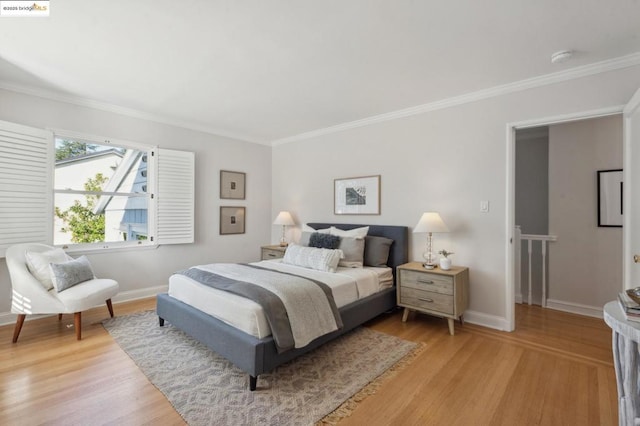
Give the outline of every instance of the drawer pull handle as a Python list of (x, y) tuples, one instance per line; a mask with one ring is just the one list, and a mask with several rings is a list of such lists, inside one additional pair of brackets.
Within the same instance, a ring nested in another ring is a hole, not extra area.
[(420, 298), (419, 296), (418, 300), (431, 303), (435, 301), (434, 300), (429, 298)]
[(434, 284), (434, 281), (430, 280), (422, 280), (418, 279), (418, 283), (427, 284)]
[(269, 253), (268, 256), (271, 257), (275, 257), (276, 255), (272, 253)]

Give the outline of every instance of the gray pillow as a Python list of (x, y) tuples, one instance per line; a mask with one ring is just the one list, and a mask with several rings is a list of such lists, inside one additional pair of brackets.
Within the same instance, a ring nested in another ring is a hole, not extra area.
[(298, 245), (303, 246), (309, 246), (309, 243), (310, 237), (312, 234), (312, 232), (309, 232), (303, 231), (299, 240)]
[(339, 266), (354, 268), (362, 268), (364, 259), (365, 240), (364, 238), (342, 237), (338, 248), (343, 251), (344, 257), (339, 261)]
[(341, 238), (338, 236), (328, 234), (320, 233), (313, 233), (310, 235), (308, 247), (331, 249), (337, 249), (341, 242)]
[(74, 286), (82, 282), (93, 279), (94, 275), (90, 264), (86, 256), (83, 255), (76, 259), (63, 263), (58, 264), (54, 263), (50, 264), (52, 275), (52, 279), (54, 286), (59, 293)]
[(368, 266), (381, 267), (387, 266), (388, 257), (393, 240), (388, 238), (375, 236), (365, 236), (364, 265)]

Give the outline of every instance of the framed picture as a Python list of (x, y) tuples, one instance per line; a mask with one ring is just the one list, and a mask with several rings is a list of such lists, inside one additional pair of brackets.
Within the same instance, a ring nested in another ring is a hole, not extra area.
[(622, 227), (623, 221), (623, 173), (622, 169), (617, 169), (613, 170), (602, 170), (597, 172), (598, 213), (598, 227)]
[(220, 199), (236, 199), (245, 200), (245, 186), (246, 174), (242, 172), (238, 172), (222, 170), (220, 172)]
[(380, 215), (380, 175), (370, 176), (336, 179), (334, 181), (334, 214), (361, 214)]
[(233, 234), (241, 234), (245, 233), (245, 225), (246, 211), (245, 207), (238, 207), (220, 206), (220, 235)]

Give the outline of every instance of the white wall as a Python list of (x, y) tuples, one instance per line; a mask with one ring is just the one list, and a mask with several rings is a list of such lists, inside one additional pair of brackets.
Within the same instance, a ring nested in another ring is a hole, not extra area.
[[(57, 128), (117, 139), (122, 139), (169, 148), (196, 152), (195, 225), (195, 244), (161, 246), (154, 250), (137, 250), (92, 254), (89, 257), (97, 275), (117, 279), (122, 293), (114, 300), (155, 293), (154, 287), (167, 285), (169, 274), (177, 270), (198, 264), (225, 261), (241, 262), (259, 260), (260, 246), (268, 242), (272, 231), (271, 202), (271, 164), (269, 160), (271, 147), (244, 142), (93, 109), (8, 91), (0, 90), (0, 120), (44, 128)], [(219, 200), (219, 173), (220, 169), (247, 172), (246, 200)], [(219, 236), (219, 209), (221, 205), (247, 206), (246, 234)], [(4, 259), (0, 259), (0, 323), (3, 313), (10, 311), (10, 280)]]
[(595, 315), (600, 312), (605, 303), (616, 298), (619, 291), (623, 288), (622, 241), (622, 228), (597, 227), (597, 170), (621, 169), (623, 162), (623, 125), (621, 115), (549, 126), (549, 232), (558, 236), (558, 240), (549, 245), (549, 293), (550, 305), (570, 309), (573, 305), (584, 310), (591, 309)]
[[(455, 252), (453, 263), (470, 266), (470, 309), (465, 316), (467, 320), (500, 328), (506, 327), (506, 244), (507, 124), (621, 105), (627, 102), (640, 85), (640, 66), (616, 71), (527, 90), (440, 110), (320, 136), (304, 141), (276, 146), (273, 150), (273, 217), (280, 210), (290, 210), (299, 224), (314, 221), (331, 221), (347, 223), (366, 223), (415, 226), (422, 212), (432, 210), (439, 211), (452, 232), (446, 236), (436, 235), (435, 249), (447, 248)], [(333, 180), (337, 178), (381, 174), (382, 211), (380, 216), (334, 216), (333, 211)], [(425, 236), (417, 233), (410, 241), (411, 258), (417, 261), (424, 248)], [(480, 200), (490, 200), (490, 211), (484, 214), (479, 211)], [(277, 241), (279, 232), (273, 228), (271, 239)]]

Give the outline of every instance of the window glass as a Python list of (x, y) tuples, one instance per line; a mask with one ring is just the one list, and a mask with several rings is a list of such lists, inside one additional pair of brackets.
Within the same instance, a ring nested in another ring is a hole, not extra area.
[(78, 244), (140, 242), (148, 239), (149, 194), (147, 192), (148, 181), (147, 172), (147, 156), (150, 151), (121, 146), (116, 146), (56, 137), (55, 142), (56, 158), (54, 176), (54, 244), (59, 245)]

